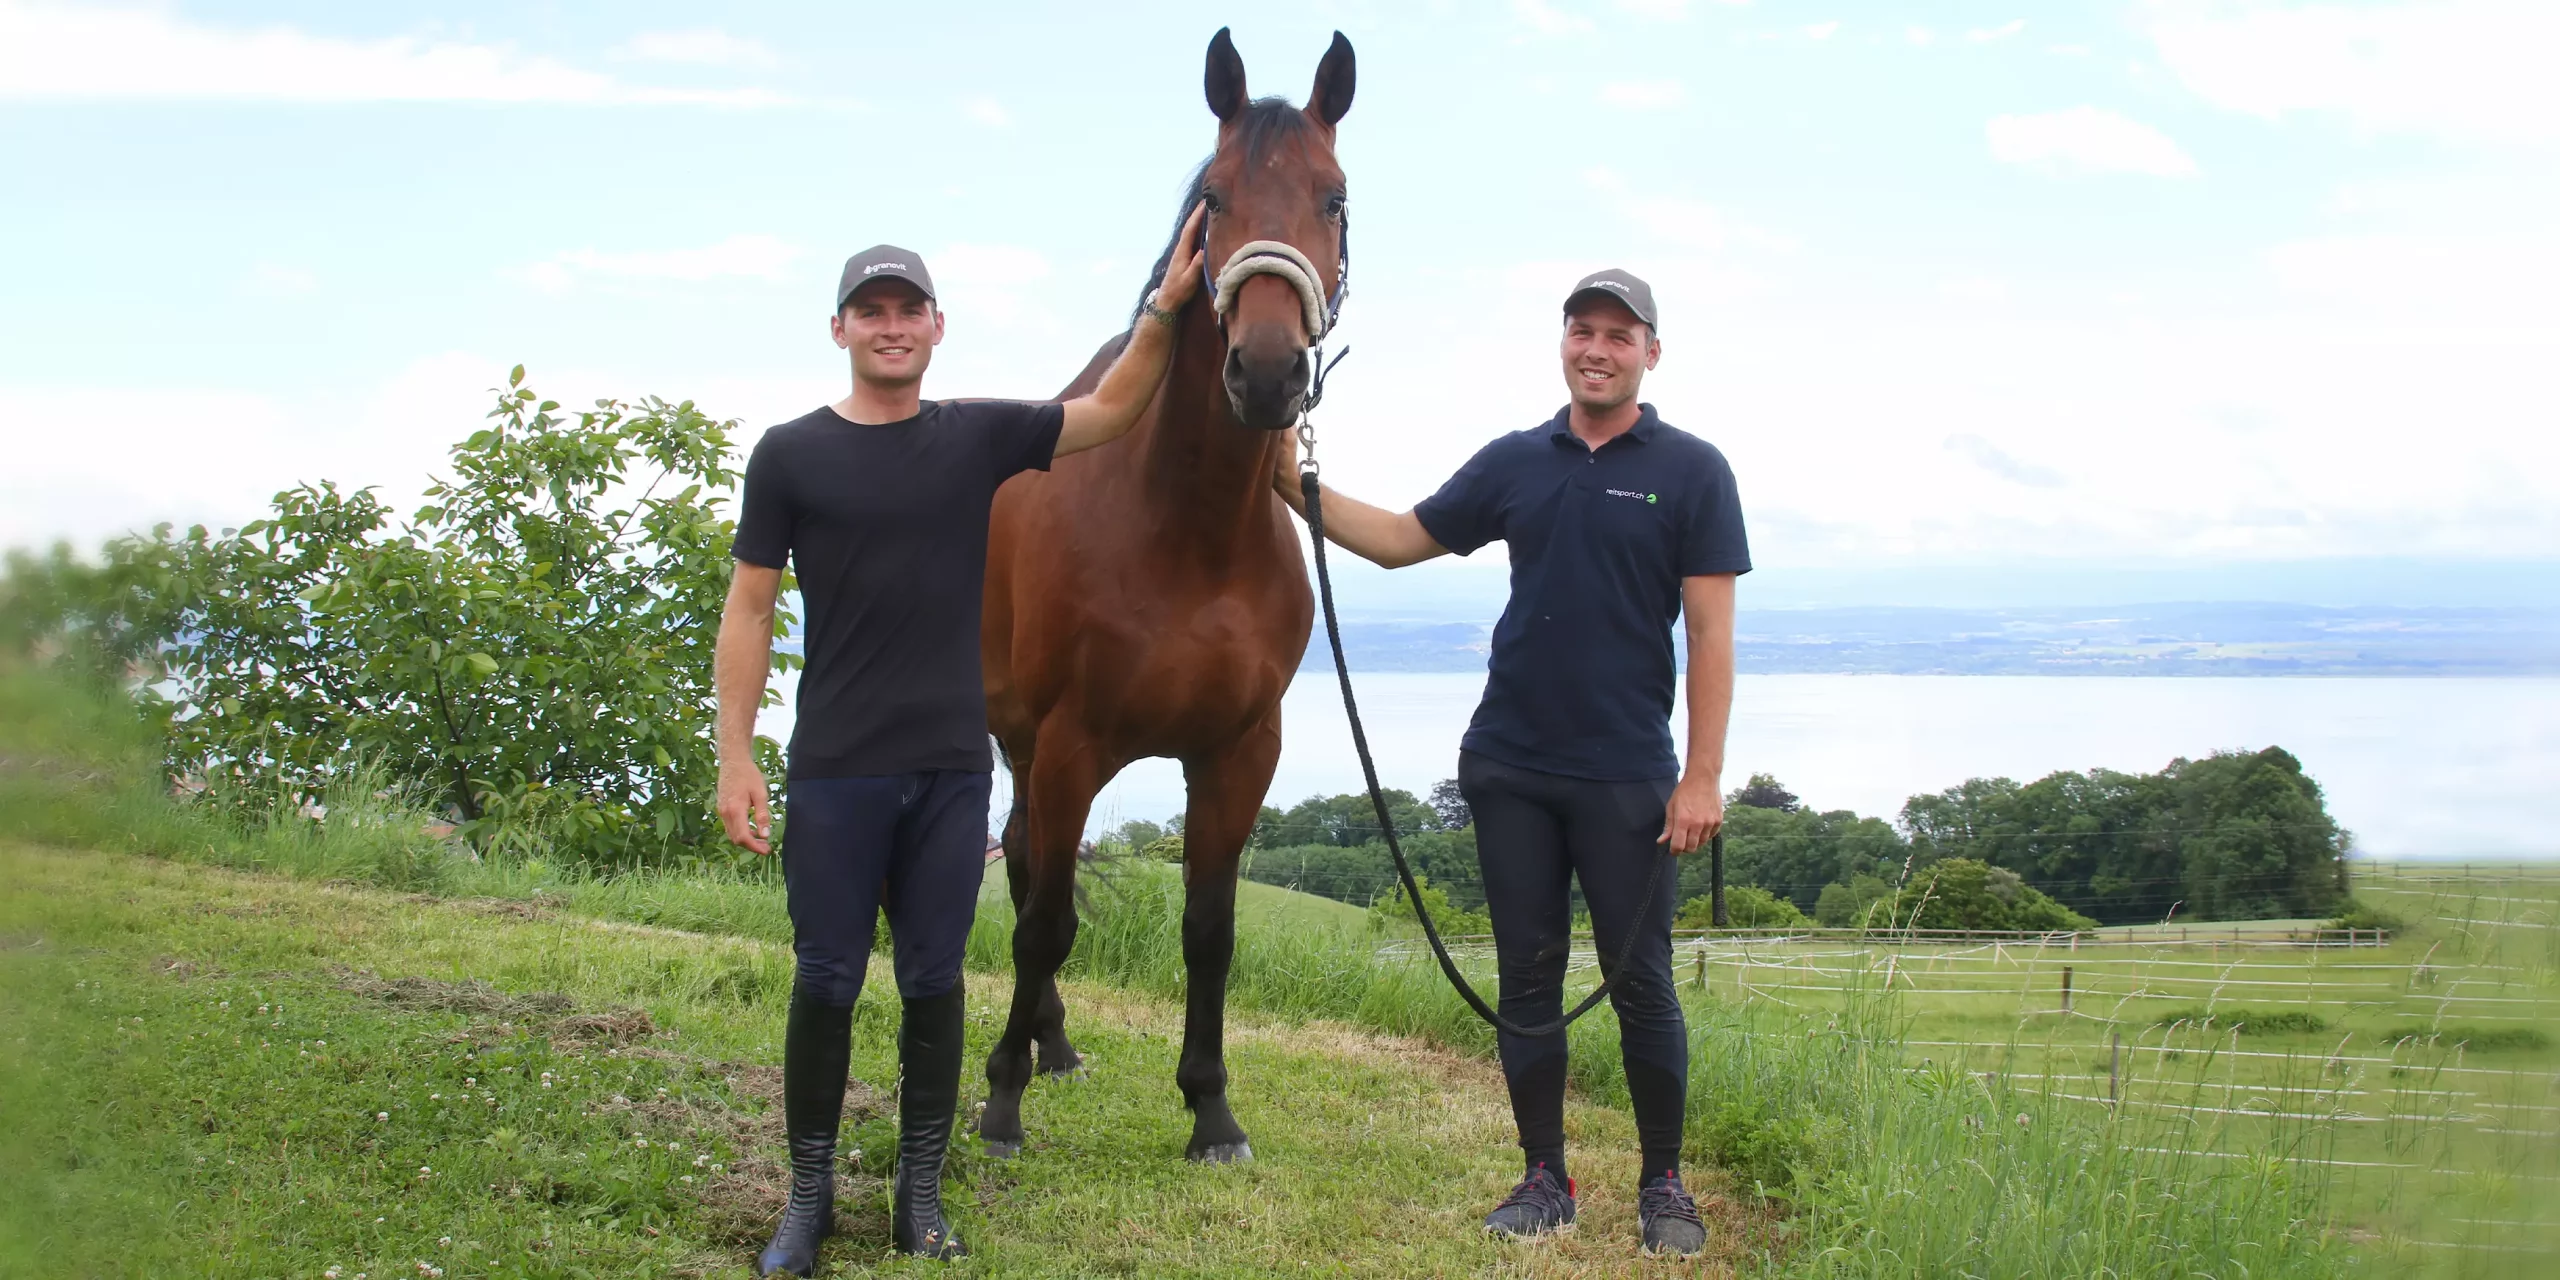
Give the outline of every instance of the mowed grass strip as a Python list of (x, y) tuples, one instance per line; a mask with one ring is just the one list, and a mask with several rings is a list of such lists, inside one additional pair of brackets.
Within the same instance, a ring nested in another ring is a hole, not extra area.
[[(0, 1101), (9, 1189), (0, 1199), (0, 1271), (31, 1273), (388, 1277), (743, 1274), (779, 1200), (775, 1071), (789, 959), (773, 942), (579, 918), (502, 901), (451, 902), (118, 855), (0, 844)], [(1082, 1078), (1037, 1083), (1027, 1109), (1034, 1141), (1018, 1161), (988, 1161), (963, 1142), (952, 1174), (961, 1223), (978, 1256), (953, 1268), (889, 1259), (882, 1177), (894, 1156), (894, 989), (882, 967), (858, 1017), (835, 1267), (942, 1275), (1721, 1275), (1779, 1238), (1767, 1215), (1701, 1178), (1716, 1227), (1709, 1258), (1680, 1264), (1636, 1255), (1633, 1132), (1626, 1116), (1574, 1101), (1567, 1115), (1585, 1194), (1582, 1228), (1564, 1241), (1525, 1247), (1487, 1241), (1474, 1227), (1517, 1173), (1506, 1105), (1491, 1063), (1328, 1022), (1296, 1026), (1231, 1016), (1229, 1069), (1258, 1160), (1240, 1168), (1193, 1168), (1179, 1157), (1189, 1124), (1171, 1080), (1181, 1034), (1179, 1008), (1116, 988), (1071, 984), (1072, 1029), (1093, 1062)], [(1002, 983), (973, 972), (972, 1064), (1000, 1027)]]

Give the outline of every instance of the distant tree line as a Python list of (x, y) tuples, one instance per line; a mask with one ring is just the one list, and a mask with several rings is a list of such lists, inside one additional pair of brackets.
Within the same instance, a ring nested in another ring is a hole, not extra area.
[[(2287, 750), (2271, 747), (2175, 761), (2157, 773), (2058, 772), (2031, 783), (1984, 777), (1906, 801), (1896, 820), (1811, 808), (1770, 775), (1755, 775), (1728, 796), (1725, 857), (1729, 920), (1735, 927), (1793, 925), (2050, 930), (2180, 919), (2322, 918), (2346, 904), (2348, 835), (2327, 812), (2321, 790)], [(1366, 795), (1311, 796), (1286, 810), (1265, 807), (1245, 863), (1247, 877), (1365, 906), (1395, 892), (1394, 870)], [(1452, 779), (1421, 800), (1399, 789), (1384, 794), (1414, 869), (1458, 911), (1481, 911), (1484, 902), (1472, 820)], [(1683, 858), (1675, 887), (1686, 924), (1705, 925), (1709, 859)], [(1135, 822), (1105, 839), (1140, 850), (1166, 833), (1154, 823)]]

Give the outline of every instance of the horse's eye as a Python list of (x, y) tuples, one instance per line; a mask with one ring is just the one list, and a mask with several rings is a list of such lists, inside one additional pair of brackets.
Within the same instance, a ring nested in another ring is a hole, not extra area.
[(1215, 192), (1204, 192), (1203, 197), (1208, 211), (1212, 214), (1217, 214), (1223, 212), (1223, 203)]
[(1325, 207), (1325, 213), (1328, 218), (1340, 218), (1345, 211), (1347, 200), (1344, 195), (1334, 195), (1328, 201)]

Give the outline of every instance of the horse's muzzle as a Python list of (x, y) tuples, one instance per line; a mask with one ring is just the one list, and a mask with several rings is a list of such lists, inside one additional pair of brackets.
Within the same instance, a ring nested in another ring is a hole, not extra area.
[(1246, 345), (1231, 346), (1224, 365), (1223, 380), (1233, 413), (1245, 427), (1277, 431), (1294, 425), (1309, 384), (1309, 363), (1306, 348), (1275, 345), (1270, 350), (1258, 351)]

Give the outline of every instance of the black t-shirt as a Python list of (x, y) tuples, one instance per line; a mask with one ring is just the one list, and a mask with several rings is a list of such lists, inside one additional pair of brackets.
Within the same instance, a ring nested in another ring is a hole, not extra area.
[(1021, 470), (1048, 468), (1063, 424), (1062, 406), (1009, 401), (927, 402), (910, 420), (874, 425), (852, 423), (827, 406), (767, 431), (750, 455), (732, 554), (738, 561), (778, 569), (789, 559), (803, 597), (805, 656), (788, 764), (794, 778), (846, 777), (940, 769), (991, 770), (980, 659), (980, 622), (991, 502), (998, 485)]
[(1727, 461), (1711, 444), (1666, 424), (1645, 404), (1637, 425), (1593, 451), (1570, 431), (1566, 409), (1547, 423), (1492, 440), (1414, 513), (1438, 544), (1462, 556), (1495, 539), (1509, 543), (1510, 598), (1493, 636), (1486, 691), (1462, 746), (1515, 767), (1584, 778), (1627, 781), (1672, 777), (1679, 770), (1668, 728), (1676, 688), (1673, 628), (1681, 615), (1681, 579), (1691, 576), (1748, 572), (1751, 566), (1736, 485)]

